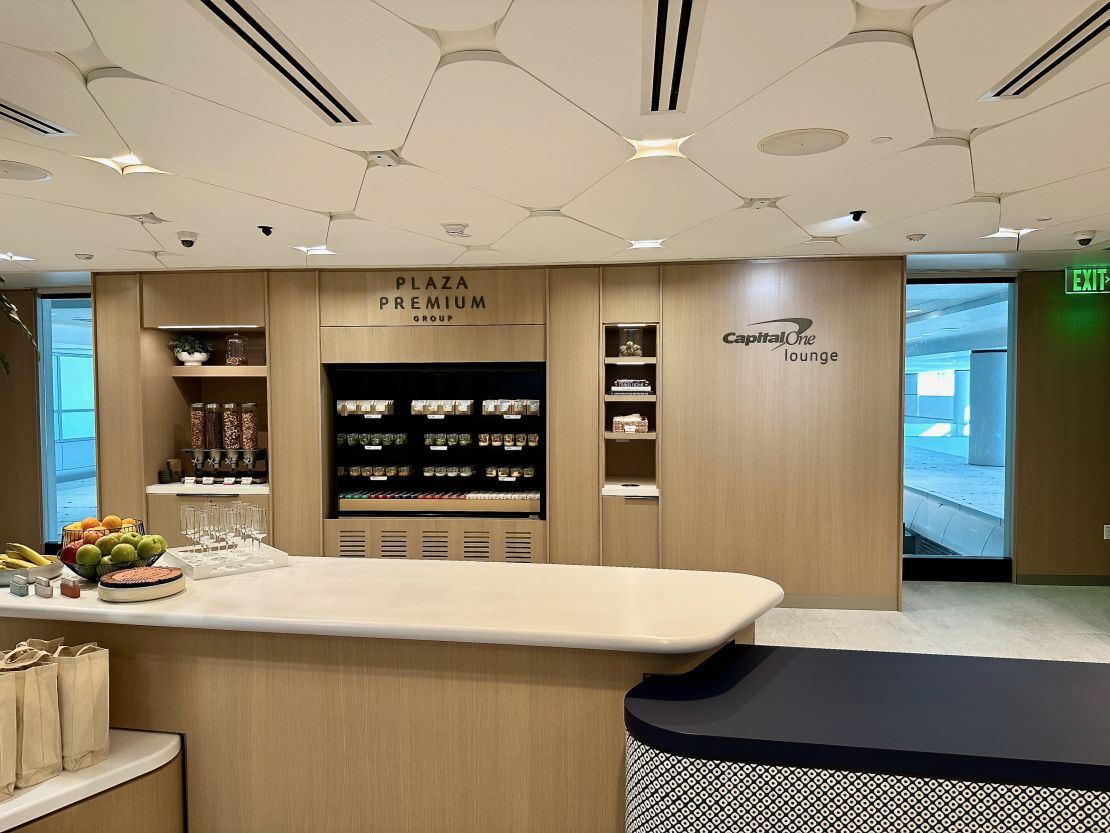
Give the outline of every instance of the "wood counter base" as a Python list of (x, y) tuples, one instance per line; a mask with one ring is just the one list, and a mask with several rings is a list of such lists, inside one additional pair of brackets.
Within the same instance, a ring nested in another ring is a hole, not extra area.
[[(607, 651), (162, 628), (5, 618), (0, 621), (0, 644), (15, 644), (23, 638), (65, 636), (70, 645), (94, 640), (111, 651), (111, 722), (114, 727), (176, 732), (186, 736), (188, 827), (206, 833), (301, 833), (314, 828), (336, 833), (371, 829), (402, 833), (566, 833), (616, 833), (624, 829), (624, 696), (647, 673), (678, 673), (696, 665), (707, 653), (671, 655)], [(751, 643), (755, 629), (749, 626), (736, 640)]]

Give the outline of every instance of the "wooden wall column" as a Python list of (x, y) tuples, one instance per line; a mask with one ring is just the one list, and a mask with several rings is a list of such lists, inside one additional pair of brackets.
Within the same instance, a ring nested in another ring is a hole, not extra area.
[(551, 562), (595, 565), (600, 563), (600, 459), (598, 443), (600, 432), (598, 411), (600, 331), (600, 270), (596, 268), (558, 268), (549, 270), (547, 337), (548, 483), (548, 555)]
[[(11, 375), (5, 375), (0, 371), (0, 440), (3, 450), (3, 476), (0, 480), (0, 542), (20, 542), (35, 547), (43, 543), (42, 489), (39, 426), (39, 408), (38, 365), (35, 348), (27, 341), (24, 334), (5, 319), (0, 321), (0, 352), (4, 352), (11, 367)], [(20, 317), (32, 332), (36, 332), (36, 311), (35, 294), (28, 290), (7, 290), (4, 294), (17, 306)]]
[(318, 277), (315, 271), (270, 273), (268, 293), (269, 435), (269, 464), (274, 537), (274, 545), (295, 555), (319, 555), (323, 553), (323, 518), (326, 513), (323, 467), (322, 393)]

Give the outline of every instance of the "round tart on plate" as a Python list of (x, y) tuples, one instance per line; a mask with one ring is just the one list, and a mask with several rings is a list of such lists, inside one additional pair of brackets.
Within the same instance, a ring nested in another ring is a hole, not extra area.
[(99, 600), (115, 602), (133, 602), (153, 600), (174, 595), (185, 589), (185, 577), (180, 567), (148, 566), (115, 571), (101, 578), (98, 588)]

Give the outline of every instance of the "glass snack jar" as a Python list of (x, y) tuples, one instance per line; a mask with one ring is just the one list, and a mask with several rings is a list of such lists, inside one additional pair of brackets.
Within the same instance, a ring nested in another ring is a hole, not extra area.
[(644, 330), (640, 327), (621, 327), (619, 330), (619, 355), (622, 357), (641, 357), (643, 354), (643, 336)]
[(247, 338), (237, 333), (233, 333), (226, 338), (226, 366), (244, 366), (248, 364), (247, 353), (247, 348), (248, 342)]

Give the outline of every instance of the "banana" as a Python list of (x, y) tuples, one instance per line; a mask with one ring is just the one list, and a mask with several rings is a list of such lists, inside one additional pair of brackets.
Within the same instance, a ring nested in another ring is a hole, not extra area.
[(38, 565), (9, 556), (5, 556), (3, 559), (3, 563), (9, 567), (20, 569), (31, 569)]
[(14, 543), (8, 543), (7, 547), (13, 552), (22, 560), (30, 562), (34, 565), (41, 566), (45, 566), (51, 563), (48, 559), (34, 550), (22, 544)]

